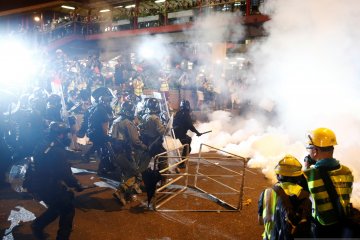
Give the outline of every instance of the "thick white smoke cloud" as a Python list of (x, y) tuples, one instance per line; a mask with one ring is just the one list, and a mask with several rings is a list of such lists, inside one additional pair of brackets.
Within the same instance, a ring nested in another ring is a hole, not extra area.
[(305, 136), (308, 131), (320, 127), (328, 127), (336, 133), (338, 144), (335, 149), (335, 158), (351, 168), (355, 177), (355, 184), (352, 199), (356, 206), (360, 205), (359, 183), (360, 115), (360, 103), (359, 86), (360, 62), (358, 58), (360, 54), (360, 29), (356, 27), (356, 23), (360, 22), (360, 4), (355, 0), (344, 1), (326, 0), (274, 0), (266, 2), (263, 8), (270, 13), (271, 20), (264, 24), (268, 35), (255, 43), (249, 53), (256, 79), (256, 88), (252, 88), (252, 97), (254, 104), (274, 101), (280, 125), (274, 126), (268, 125), (255, 119), (232, 119), (224, 113), (216, 113), (211, 117), (212, 121), (199, 126), (200, 131), (212, 129), (212, 133), (198, 138), (194, 137), (194, 151), (201, 142), (220, 147), (243, 156), (252, 158), (249, 165), (255, 167), (261, 167), (267, 176), (273, 176), (273, 167), (282, 156), (287, 153), (293, 154), (301, 161), (307, 153), (305, 149)]

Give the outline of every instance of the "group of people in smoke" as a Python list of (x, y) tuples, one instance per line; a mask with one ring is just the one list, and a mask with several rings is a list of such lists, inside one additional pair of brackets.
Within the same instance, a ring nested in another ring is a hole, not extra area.
[(333, 238), (356, 238), (360, 237), (359, 226), (348, 221), (355, 211), (351, 204), (350, 199), (354, 179), (351, 170), (333, 157), (334, 147), (337, 143), (336, 137), (333, 131), (327, 128), (319, 128), (310, 132), (308, 136), (308, 145), (309, 155), (304, 159), (305, 171), (302, 170), (302, 165), (293, 155), (287, 155), (279, 161), (275, 167), (275, 171), (278, 182), (273, 186), (264, 190), (260, 196), (258, 204), (258, 211), (259, 223), (264, 226), (263, 239), (267, 240), (271, 239), (324, 238), (328, 239)]
[[(140, 193), (146, 189), (142, 180), (142, 173), (148, 169), (151, 158), (166, 151), (162, 145), (164, 136), (170, 132), (170, 128), (161, 116), (162, 113), (159, 100), (154, 98), (147, 98), (143, 110), (137, 112), (135, 108), (137, 102), (127, 99), (121, 104), (119, 115), (115, 116), (111, 103), (115, 97), (110, 89), (105, 87), (100, 87), (92, 92), (93, 104), (89, 106), (65, 99), (65, 103), (69, 104), (68, 109), (72, 111), (78, 111), (84, 115), (80, 129), (75, 132), (73, 127), (74, 119), (62, 114), (62, 98), (58, 95), (53, 93), (48, 95), (45, 90), (37, 88), (30, 94), (25, 94), (20, 98), (19, 107), (16, 112), (9, 112), (9, 105), (19, 101), (11, 94), (1, 102), (0, 128), (1, 132), (0, 150), (2, 155), (1, 166), (1, 187), (8, 187), (6, 181), (6, 171), (13, 164), (27, 157), (29, 165), (23, 186), (38, 200), (44, 201), (49, 208), (32, 223), (33, 234), (39, 239), (45, 239), (44, 228), (58, 217), (60, 217), (57, 239), (69, 239), (72, 227), (75, 210), (73, 203), (74, 193), (69, 189), (73, 188), (77, 191), (82, 191), (84, 188), (72, 174), (69, 160), (78, 159), (88, 162), (90, 156), (96, 152), (100, 159), (97, 173), (101, 176), (116, 173), (111, 176), (117, 176), (120, 183), (113, 195), (123, 206), (132, 199), (132, 195)], [(183, 100), (180, 105), (180, 110), (176, 113), (173, 127), (176, 131), (176, 135), (182, 143), (190, 143), (192, 139), (185, 134), (189, 130), (201, 135), (192, 124), (190, 114), (190, 105), (187, 100)], [(82, 137), (86, 134), (92, 143), (91, 149), (86, 153), (69, 150), (69, 146), (74, 139), (73, 134)], [(167, 160), (160, 161), (154, 170), (161, 170), (168, 167)], [(163, 185), (165, 179), (159, 179)], [(188, 150), (183, 152), (188, 155)]]

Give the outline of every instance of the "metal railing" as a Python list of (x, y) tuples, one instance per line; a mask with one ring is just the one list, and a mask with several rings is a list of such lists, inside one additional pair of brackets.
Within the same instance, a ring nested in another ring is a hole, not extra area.
[[(168, 168), (160, 170), (161, 175), (168, 180), (157, 187), (153, 201), (153, 209), (157, 211), (172, 212), (184, 211), (201, 212), (220, 212), (239, 211), (242, 209), (243, 201), (244, 178), (248, 159), (205, 144), (201, 144), (199, 153), (197, 157), (189, 157), (188, 153), (185, 158), (179, 155), (184, 149), (188, 149), (187, 144), (173, 150), (157, 155), (154, 162), (155, 166), (159, 162), (164, 161), (175, 160)], [(182, 163), (185, 163), (186, 167), (179, 173), (172, 171)], [(206, 151), (211, 151), (211, 153), (206, 153)]]

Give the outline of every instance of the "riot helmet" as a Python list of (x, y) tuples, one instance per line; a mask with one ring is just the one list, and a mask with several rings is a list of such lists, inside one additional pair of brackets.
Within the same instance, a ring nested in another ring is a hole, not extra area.
[(61, 109), (62, 106), (61, 101), (61, 97), (59, 95), (55, 94), (52, 94), (48, 97), (47, 102), (47, 108), (52, 108)]
[(131, 120), (133, 120), (135, 117), (135, 106), (132, 102), (126, 101), (124, 102), (123, 102), (121, 106), (120, 115)]
[(92, 94), (91, 94), (93, 99), (95, 102), (96, 103), (103, 103), (110, 104), (113, 98), (115, 98), (114, 94), (113, 93), (109, 88), (105, 87), (100, 87), (95, 90), (94, 90)]
[(147, 106), (146, 106), (150, 114), (159, 114), (161, 111), (159, 101), (155, 98), (149, 98), (147, 102), (146, 103)]
[(182, 100), (180, 103), (180, 110), (183, 111), (189, 111), (191, 110), (189, 101), (187, 100)]
[(38, 112), (43, 113), (46, 111), (48, 94), (47, 93), (44, 89), (40, 88), (35, 88), (33, 92), (29, 97), (29, 104), (31, 109)]
[(60, 142), (66, 146), (69, 146), (71, 142), (71, 140), (68, 135), (70, 133), (70, 129), (65, 123), (61, 122), (54, 122), (54, 121), (49, 124), (49, 137), (52, 139), (56, 139)]

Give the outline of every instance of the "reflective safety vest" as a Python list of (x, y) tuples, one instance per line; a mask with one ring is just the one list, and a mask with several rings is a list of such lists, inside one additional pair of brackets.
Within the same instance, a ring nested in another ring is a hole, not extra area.
[(167, 79), (161, 79), (160, 91), (164, 92), (169, 91), (169, 85)]
[(139, 79), (135, 79), (133, 82), (134, 94), (137, 96), (141, 96), (143, 93), (143, 89), (144, 85), (143, 81)]
[[(275, 223), (275, 218), (274, 220), (277, 200), (277, 195), (275, 191), (271, 188), (267, 188), (264, 192), (263, 199), (263, 210), (262, 214), (264, 225), (264, 231), (262, 235), (264, 240), (265, 239), (267, 240), (271, 239), (271, 233)], [(281, 183), (277, 183), (277, 185), (280, 185), (284, 190), (287, 195), (294, 195), (299, 196), (301, 192), (302, 188), (302, 187), (296, 184), (288, 182), (283, 182)]]
[[(312, 168), (304, 171), (304, 173), (307, 179), (308, 185), (312, 198), (313, 218), (317, 220), (321, 225), (330, 225), (334, 224), (338, 222), (337, 214), (335, 211), (325, 187), (324, 186), (324, 182), (321, 177), (319, 170), (315, 168)], [(339, 169), (328, 171), (330, 177), (339, 196), (340, 203), (344, 209), (344, 212), (347, 213), (350, 201), (350, 196), (352, 192), (353, 178), (351, 171), (347, 166), (341, 165)]]

